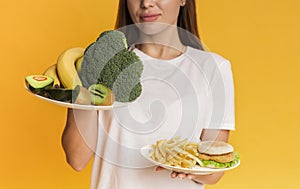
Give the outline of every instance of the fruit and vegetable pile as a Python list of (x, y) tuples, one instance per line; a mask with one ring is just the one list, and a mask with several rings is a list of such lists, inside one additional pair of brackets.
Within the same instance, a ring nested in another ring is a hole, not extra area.
[(114, 101), (125, 102), (129, 102), (133, 101), (139, 97), (142, 91), (142, 86), (140, 80), (143, 69), (143, 64), (137, 55), (132, 51), (128, 49), (127, 41), (124, 33), (116, 30), (109, 30), (101, 33), (97, 40), (85, 48), (80, 47), (70, 48), (64, 51), (58, 58), (57, 63), (48, 67), (42, 74), (34, 75), (30, 75), (25, 78), (26, 85), (31, 92), (55, 100), (65, 102), (87, 105), (98, 105), (105, 106), (112, 105)]

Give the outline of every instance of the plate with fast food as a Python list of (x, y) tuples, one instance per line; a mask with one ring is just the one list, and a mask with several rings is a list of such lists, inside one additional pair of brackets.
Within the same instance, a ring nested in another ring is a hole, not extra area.
[(140, 151), (143, 157), (155, 165), (162, 167), (168, 170), (190, 174), (203, 175), (211, 174), (213, 173), (231, 170), (239, 166), (240, 162), (238, 153), (234, 150), (233, 146), (228, 143), (219, 141), (212, 141), (190, 142), (186, 139), (181, 140), (180, 137), (173, 137), (175, 138), (159, 140), (154, 144), (149, 145), (142, 147)]

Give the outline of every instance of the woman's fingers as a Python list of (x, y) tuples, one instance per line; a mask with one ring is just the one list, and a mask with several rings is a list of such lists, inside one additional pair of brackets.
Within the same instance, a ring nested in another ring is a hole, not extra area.
[(188, 175), (188, 174), (177, 172), (173, 171), (171, 174), (171, 177), (174, 178), (178, 177), (178, 178), (182, 179), (189, 178)]
[[(191, 179), (192, 179), (196, 176), (192, 174), (187, 174), (179, 172), (173, 171), (172, 170), (171, 177), (171, 178), (175, 178), (177, 177), (181, 179), (186, 179), (184, 178)], [(158, 172), (166, 169), (164, 168), (159, 166), (154, 169)]]
[(183, 179), (187, 177), (188, 176), (184, 173), (178, 173), (177, 177), (181, 179)]
[(173, 171), (171, 174), (171, 177), (174, 178), (179, 177), (177, 178), (184, 179), (194, 179), (195, 175), (191, 174), (187, 174)]
[(188, 174), (187, 177), (189, 179), (194, 179), (195, 177), (196, 176), (192, 174)]
[(158, 172), (166, 169), (164, 168), (159, 166), (157, 167), (156, 168), (157, 173)]
[(173, 171), (171, 174), (171, 176), (172, 178), (176, 178), (178, 176), (178, 172)]

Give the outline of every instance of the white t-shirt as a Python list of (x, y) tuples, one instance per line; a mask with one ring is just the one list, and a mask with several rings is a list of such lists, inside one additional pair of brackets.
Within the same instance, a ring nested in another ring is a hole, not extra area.
[(99, 119), (97, 148), (94, 160), (92, 173), (91, 188), (96, 189), (184, 189), (199, 189), (204, 187), (188, 179), (170, 178), (170, 171), (155, 172), (155, 166), (143, 158), (139, 152), (140, 148), (146, 145), (152, 144), (161, 139), (169, 139), (179, 135), (182, 139), (186, 138), (192, 141), (198, 142), (203, 128), (210, 129), (221, 129), (234, 130), (234, 91), (231, 67), (229, 61), (214, 53), (207, 52), (188, 47), (186, 52), (179, 56), (171, 60), (161, 60), (153, 58), (136, 49), (133, 49), (143, 62), (144, 66), (141, 83), (142, 83), (142, 93), (139, 98), (128, 106), (111, 110), (103, 111), (99, 111)]

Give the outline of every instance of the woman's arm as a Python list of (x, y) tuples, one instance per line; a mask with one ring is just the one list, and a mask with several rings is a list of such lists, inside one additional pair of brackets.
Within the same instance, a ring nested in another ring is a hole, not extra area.
[(64, 151), (66, 155), (66, 159), (72, 168), (77, 171), (81, 171), (88, 163), (92, 157), (93, 157), (97, 141), (97, 111), (91, 110), (86, 110), (68, 109), (66, 125), (62, 135), (62, 144)]
[[(172, 172), (171, 175), (172, 178), (177, 178), (175, 177), (184, 178), (188, 178), (198, 183), (205, 184), (210, 184), (208, 185), (216, 184), (221, 178), (224, 174), (224, 172), (216, 173), (208, 175), (201, 175), (185, 174), (176, 172)], [(221, 130), (209, 129), (205, 129), (202, 131), (201, 138), (200, 136), (201, 141), (213, 140), (220, 141), (228, 142), (229, 134), (229, 130)]]

